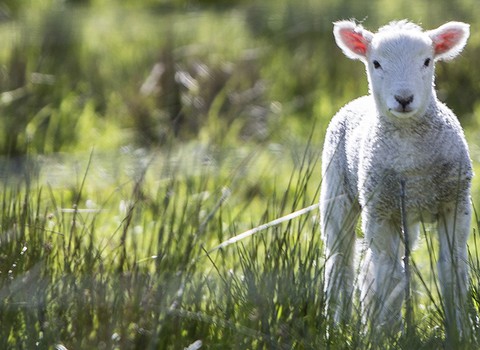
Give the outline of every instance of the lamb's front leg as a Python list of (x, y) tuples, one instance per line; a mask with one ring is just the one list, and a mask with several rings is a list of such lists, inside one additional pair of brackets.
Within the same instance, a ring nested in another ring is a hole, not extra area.
[(354, 269), (355, 225), (358, 219), (358, 212), (357, 205), (348, 199), (348, 195), (336, 192), (333, 197), (322, 187), (321, 212), (321, 224), (325, 246), (325, 291), (327, 298), (327, 307), (328, 313), (335, 323), (344, 323), (350, 321), (354, 286)]
[(471, 211), (468, 195), (465, 198), (449, 204), (445, 205), (438, 219), (438, 228), (440, 248), (439, 258), (437, 263), (438, 269), (445, 315), (447, 334), (457, 330), (458, 335), (465, 337), (465, 330), (469, 329), (468, 325), (467, 304), (468, 278), (468, 264), (467, 241), (470, 233)]
[(401, 307), (404, 296), (405, 286), (405, 280), (402, 263), (403, 249), (401, 242), (401, 233), (398, 225), (392, 222), (384, 220), (378, 220), (367, 215), (362, 216), (363, 226), (367, 248), (363, 270), (364, 277), (361, 283), (361, 295), (365, 314), (375, 325), (384, 328), (396, 327), (401, 321)]

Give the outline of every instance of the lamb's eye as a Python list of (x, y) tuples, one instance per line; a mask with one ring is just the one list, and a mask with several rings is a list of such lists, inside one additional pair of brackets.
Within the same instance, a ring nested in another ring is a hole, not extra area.
[(430, 65), (431, 60), (432, 59), (428, 58), (424, 61), (424, 66), (427, 67)]
[(381, 68), (381, 67), (380, 63), (376, 60), (374, 60), (373, 63), (374, 68), (377, 69)]

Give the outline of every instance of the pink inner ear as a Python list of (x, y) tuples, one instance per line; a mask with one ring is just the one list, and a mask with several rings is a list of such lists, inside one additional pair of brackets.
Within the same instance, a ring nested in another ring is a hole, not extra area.
[(367, 43), (364, 37), (360, 34), (348, 29), (340, 30), (340, 34), (346, 46), (356, 53), (360, 55), (365, 56), (367, 51)]
[(434, 47), (435, 51), (435, 54), (440, 54), (444, 53), (448, 51), (457, 43), (461, 36), (461, 32), (455, 30), (451, 30), (441, 34), (435, 39), (435, 43)]

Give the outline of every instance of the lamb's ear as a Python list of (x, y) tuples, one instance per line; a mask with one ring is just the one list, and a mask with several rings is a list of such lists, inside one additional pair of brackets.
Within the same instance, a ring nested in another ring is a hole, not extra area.
[(359, 25), (352, 21), (339, 21), (334, 23), (334, 30), (333, 30), (336, 43), (342, 50), (346, 56), (352, 59), (358, 59), (365, 60), (367, 52), (369, 49), (370, 43), (373, 37), (373, 34)]
[(468, 24), (460, 22), (449, 22), (436, 29), (427, 32), (433, 43), (434, 52), (436, 60), (447, 60), (452, 59), (460, 53), (465, 46), (470, 33)]

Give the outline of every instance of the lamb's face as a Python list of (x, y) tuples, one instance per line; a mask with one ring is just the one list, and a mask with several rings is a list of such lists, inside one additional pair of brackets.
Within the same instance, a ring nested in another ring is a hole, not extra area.
[(428, 36), (416, 31), (407, 31), (398, 33), (389, 32), (376, 34), (371, 43), (369, 52), (367, 53), (365, 63), (367, 68), (370, 90), (376, 101), (379, 112), (383, 115), (399, 118), (413, 117), (424, 113), (430, 101), (433, 92), (434, 66), (434, 53), (431, 40)]
[(469, 25), (461, 22), (449, 22), (434, 30), (424, 31), (418, 26), (407, 21), (394, 22), (381, 28), (378, 33), (373, 33), (352, 21), (341, 21), (334, 24), (334, 34), (337, 44), (349, 58), (362, 60), (367, 68), (370, 91), (375, 99), (378, 111), (382, 115), (394, 118), (404, 118), (422, 116), (435, 94), (433, 87), (435, 61), (452, 59), (460, 53), (465, 45), (469, 35)]

